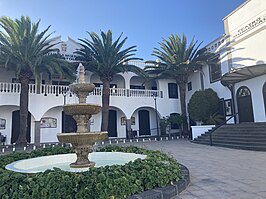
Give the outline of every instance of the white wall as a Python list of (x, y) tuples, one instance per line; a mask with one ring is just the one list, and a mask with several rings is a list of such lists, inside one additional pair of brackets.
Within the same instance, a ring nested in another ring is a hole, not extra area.
[(57, 124), (56, 128), (41, 128), (40, 131), (40, 142), (42, 143), (49, 142), (53, 142), (58, 141), (56, 136), (58, 133), (62, 133), (62, 114), (63, 108), (61, 107), (54, 107), (46, 112), (42, 117), (49, 117), (56, 118), (57, 122)]
[(1, 82), (7, 82), (11, 83), (12, 82), (12, 78), (15, 78), (15, 72), (13, 71), (9, 71), (4, 68), (0, 68), (0, 76)]
[(266, 81), (266, 75), (264, 75), (253, 79), (247, 80), (240, 83), (236, 84), (235, 88), (237, 93), (237, 91), (241, 86), (245, 86), (249, 88), (251, 92), (252, 102), (254, 117), (254, 121), (257, 122), (266, 122), (265, 111), (263, 95), (263, 86)]
[(0, 129), (0, 133), (1, 131), (2, 135), (7, 136), (7, 138), (6, 143), (9, 144), (11, 143), (11, 139), (12, 123), (12, 112), (17, 110), (20, 108), (17, 106), (0, 106), (0, 117), (1, 119), (5, 119), (6, 121), (6, 128), (4, 129)]

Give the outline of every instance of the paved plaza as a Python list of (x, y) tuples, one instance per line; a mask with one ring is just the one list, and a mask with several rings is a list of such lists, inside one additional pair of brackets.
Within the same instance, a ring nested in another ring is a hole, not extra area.
[(142, 146), (152, 150), (159, 150), (172, 155), (182, 164), (186, 166), (190, 171), (191, 182), (187, 189), (177, 197), (172, 198), (175, 199), (181, 198), (182, 199), (266, 199), (266, 152), (251, 151), (231, 149), (194, 144), (186, 140), (174, 140), (172, 141), (136, 143), (133, 144), (137, 146)]

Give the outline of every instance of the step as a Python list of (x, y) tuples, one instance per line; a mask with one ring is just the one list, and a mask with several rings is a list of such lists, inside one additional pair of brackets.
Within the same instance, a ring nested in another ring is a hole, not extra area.
[(265, 146), (266, 148), (265, 142), (254, 142), (240, 141), (224, 140), (212, 140), (212, 143), (215, 144), (227, 144), (238, 145), (243, 146), (241, 145), (252, 146)]
[[(238, 149), (247, 150), (262, 151), (266, 151), (266, 147), (265, 145), (263, 146), (257, 146), (251, 145), (253, 146), (247, 145), (240, 145), (236, 144), (224, 143), (213, 143), (212, 147), (213, 146), (217, 146), (220, 147), (231, 148)], [(194, 141), (190, 141), (193, 143), (205, 145), (210, 145), (210, 142), (199, 142), (195, 140), (192, 140)]]
[[(242, 149), (251, 150), (266, 151), (266, 123), (264, 122), (262, 123), (255, 123), (233, 124), (228, 124), (221, 127), (215, 130), (212, 134), (212, 143), (214, 146), (218, 146), (230, 148)], [(192, 141), (194, 143), (208, 145), (210, 145), (210, 133), (213, 130), (209, 130), (204, 134)]]
[[(260, 137), (253, 136), (247, 137), (231, 136), (213, 135), (212, 138), (214, 140), (224, 140), (239, 141), (256, 142), (261, 142), (265, 143), (266, 146), (266, 136)], [(195, 139), (197, 140), (210, 140), (210, 136), (202, 136), (197, 138)]]
[(223, 127), (232, 126), (237, 127), (238, 126), (242, 127), (240, 126), (266, 126), (266, 122), (256, 122), (254, 123), (247, 123), (233, 124), (227, 124), (223, 125)]
[[(266, 132), (243, 132), (239, 131), (235, 132), (220, 132), (216, 131), (212, 133), (212, 135), (223, 135), (228, 136), (232, 135), (239, 136), (243, 135), (244, 136), (265, 136), (266, 134)], [(204, 134), (200, 135), (202, 136), (209, 136), (210, 134), (211, 133), (206, 133)]]
[[(254, 133), (262, 134), (266, 134), (266, 130), (259, 130), (255, 129), (249, 130), (243, 130), (239, 129), (231, 130), (219, 129), (215, 131), (212, 132), (219, 133), (233, 133), (231, 134), (235, 133), (238, 134), (236, 133), (249, 134), (253, 134), (251, 133), (256, 134)], [(208, 133), (210, 133), (209, 131)]]
[[(256, 135), (246, 134), (239, 135), (233, 134), (212, 134), (212, 137), (221, 138), (233, 138), (248, 139), (256, 138), (258, 139), (262, 139), (266, 138), (266, 134), (254, 134)], [(202, 136), (205, 137), (210, 137), (210, 135), (206, 136)]]
[(246, 146), (231, 144), (213, 144), (213, 146), (216, 146), (229, 148), (240, 149), (247, 150), (262, 151), (266, 151), (266, 146)]

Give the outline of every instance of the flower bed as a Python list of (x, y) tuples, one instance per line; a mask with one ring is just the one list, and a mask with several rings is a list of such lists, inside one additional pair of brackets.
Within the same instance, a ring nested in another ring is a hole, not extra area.
[(100, 151), (121, 151), (121, 152), (145, 154), (148, 157), (144, 160), (137, 159), (133, 162), (130, 162), (124, 165), (117, 165), (95, 168), (90, 168), (88, 172), (76, 173), (66, 172), (59, 169), (50, 170), (40, 173), (29, 175), (8, 171), (4, 169), (5, 165), (17, 160), (47, 155), (52, 155), (72, 152), (71, 149), (57, 147), (53, 148), (36, 150), (29, 153), (15, 153), (8, 155), (2, 156), (0, 162), (0, 198), (17, 198), (21, 199), (25, 198), (34, 198), (38, 199), (43, 198), (60, 198), (69, 199), (75, 198), (79, 199), (88, 198), (92, 199), (125, 198), (131, 195), (145, 191), (157, 187), (162, 187), (171, 184), (172, 181), (178, 181), (180, 177), (180, 168), (176, 161), (168, 156), (157, 151), (151, 151), (131, 146), (129, 147), (123, 147), (111, 145), (98, 150)]

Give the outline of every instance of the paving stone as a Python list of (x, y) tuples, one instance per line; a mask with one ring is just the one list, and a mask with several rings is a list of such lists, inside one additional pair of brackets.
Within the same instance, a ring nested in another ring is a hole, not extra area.
[(154, 150), (159, 150), (172, 155), (176, 160), (187, 167), (190, 173), (190, 185), (178, 197), (182, 199), (259, 199), (266, 198), (266, 152), (240, 150), (194, 144), (189, 142), (190, 141), (180, 139), (179, 140), (159, 142), (137, 143), (132, 144)]

